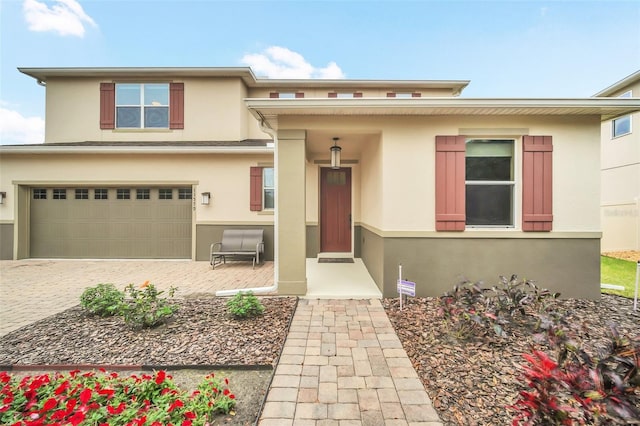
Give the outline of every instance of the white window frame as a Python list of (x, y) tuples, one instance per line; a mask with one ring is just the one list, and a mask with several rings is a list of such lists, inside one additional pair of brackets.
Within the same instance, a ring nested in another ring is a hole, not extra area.
[[(132, 82), (123, 82), (121, 83), (116, 83), (115, 88), (116, 95), (115, 106), (115, 125), (116, 129), (170, 129), (170, 87), (169, 83), (159, 82), (138, 83)], [(153, 105), (145, 105), (145, 85), (162, 85), (166, 86), (167, 96), (167, 105), (157, 105), (157, 107), (164, 107), (167, 111), (167, 127), (159, 127), (155, 126), (151, 127), (147, 127), (145, 121), (145, 108), (155, 106)], [(134, 108), (133, 107), (139, 108), (140, 112), (140, 127), (127, 127), (118, 125), (118, 107)], [(136, 104), (119, 104), (117, 95), (118, 91), (118, 85), (135, 85), (139, 86), (140, 96), (139, 102)]]
[[(615, 139), (618, 138), (628, 135), (632, 133), (632, 117), (629, 113), (628, 115), (622, 116), (612, 120), (611, 123), (611, 132), (612, 134), (611, 139)], [(616, 133), (616, 122), (617, 122), (624, 119), (628, 119), (629, 125), (629, 130), (623, 133)]]
[[(465, 175), (465, 198), (467, 185), (509, 185), (512, 189), (512, 204), (511, 208), (512, 216), (512, 225), (473, 225), (465, 224), (465, 229), (470, 230), (503, 230), (512, 231), (519, 228), (521, 221), (521, 214), (520, 210), (521, 202), (521, 163), (520, 165), (521, 138), (498, 136), (483, 136), (467, 137), (464, 144), (474, 140), (507, 140), (512, 142), (513, 146), (512, 160), (513, 172), (511, 181), (467, 181)], [(466, 149), (465, 151), (465, 168), (466, 166)]]
[[(262, 170), (262, 210), (270, 211), (274, 210), (275, 206), (271, 207), (265, 207), (266, 195), (266, 190), (272, 190), (274, 195), (274, 204), (275, 202), (275, 170), (273, 166), (263, 167)], [(269, 169), (272, 170), (274, 186), (267, 186), (266, 184), (265, 171)]]

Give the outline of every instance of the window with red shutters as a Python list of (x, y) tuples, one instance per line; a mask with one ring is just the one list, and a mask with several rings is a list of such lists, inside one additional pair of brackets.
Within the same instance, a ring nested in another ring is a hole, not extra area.
[(465, 225), (465, 136), (436, 136), (436, 231), (464, 231)]
[[(100, 129), (116, 129), (116, 83), (100, 83)], [(184, 129), (184, 83), (169, 83), (169, 129)]]
[(553, 219), (552, 200), (552, 159), (553, 145), (551, 136), (524, 136), (523, 141), (522, 200), (522, 231), (551, 231)]

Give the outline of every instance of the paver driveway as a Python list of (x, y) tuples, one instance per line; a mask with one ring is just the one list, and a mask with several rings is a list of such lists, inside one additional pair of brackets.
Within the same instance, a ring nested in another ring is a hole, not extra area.
[(227, 289), (269, 286), (273, 284), (273, 262), (267, 262), (252, 269), (250, 264), (243, 262), (231, 262), (212, 271), (207, 261), (157, 260), (148, 261), (108, 260), (50, 260), (29, 259), (16, 261), (0, 261), (0, 336), (30, 323), (62, 311), (79, 303), (79, 298), (85, 288), (102, 283), (112, 283), (122, 289), (130, 283), (141, 284), (148, 280), (162, 290), (168, 290), (171, 286), (178, 287), (177, 297), (182, 297), (197, 293), (214, 293), (219, 290)]

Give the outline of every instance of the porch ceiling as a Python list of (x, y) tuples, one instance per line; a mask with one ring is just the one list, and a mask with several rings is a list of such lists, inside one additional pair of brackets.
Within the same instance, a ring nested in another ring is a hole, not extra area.
[(582, 98), (560, 99), (532, 99), (460, 98), (365, 98), (343, 99), (321, 98), (286, 99), (264, 99), (246, 99), (246, 104), (254, 116), (275, 128), (278, 116), (345, 115), (497, 115), (563, 115), (567, 116), (592, 115), (600, 116), (602, 120), (607, 120), (621, 115), (640, 111), (640, 98)]

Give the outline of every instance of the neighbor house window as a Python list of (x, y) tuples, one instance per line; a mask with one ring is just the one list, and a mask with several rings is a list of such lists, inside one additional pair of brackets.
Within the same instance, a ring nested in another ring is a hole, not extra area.
[(75, 189), (75, 199), (78, 200), (87, 200), (89, 197), (89, 193), (88, 189)]
[(126, 200), (130, 199), (130, 190), (128, 189), (117, 189), (116, 198), (120, 200)]
[(631, 115), (627, 115), (616, 119), (612, 120), (612, 138), (623, 136), (631, 133)]
[(172, 199), (172, 189), (159, 189), (159, 199), (162, 200), (168, 200)]
[(274, 209), (275, 205), (275, 198), (274, 175), (274, 169), (266, 166), (263, 170), (263, 209)]
[(94, 190), (94, 199), (99, 200), (104, 200), (108, 199), (108, 190), (105, 188), (99, 188)]
[(47, 190), (45, 189), (33, 189), (33, 199), (47, 199)]
[(190, 199), (188, 200), (192, 199), (192, 189), (190, 188), (179, 188), (178, 191), (178, 199), (183, 199), (181, 200)]
[(169, 84), (160, 83), (135, 84), (129, 83), (116, 84), (116, 95), (115, 99), (116, 107), (116, 128), (169, 128)]
[(149, 189), (143, 188), (145, 189), (136, 189), (136, 199), (139, 200), (149, 200), (150, 198), (150, 189)]
[(513, 158), (514, 140), (488, 139), (473, 139), (466, 142), (465, 174), (465, 192), (466, 226), (513, 226), (514, 164)]
[(52, 198), (54, 199), (63, 200), (67, 198), (66, 195), (66, 189), (53, 189), (53, 191)]

